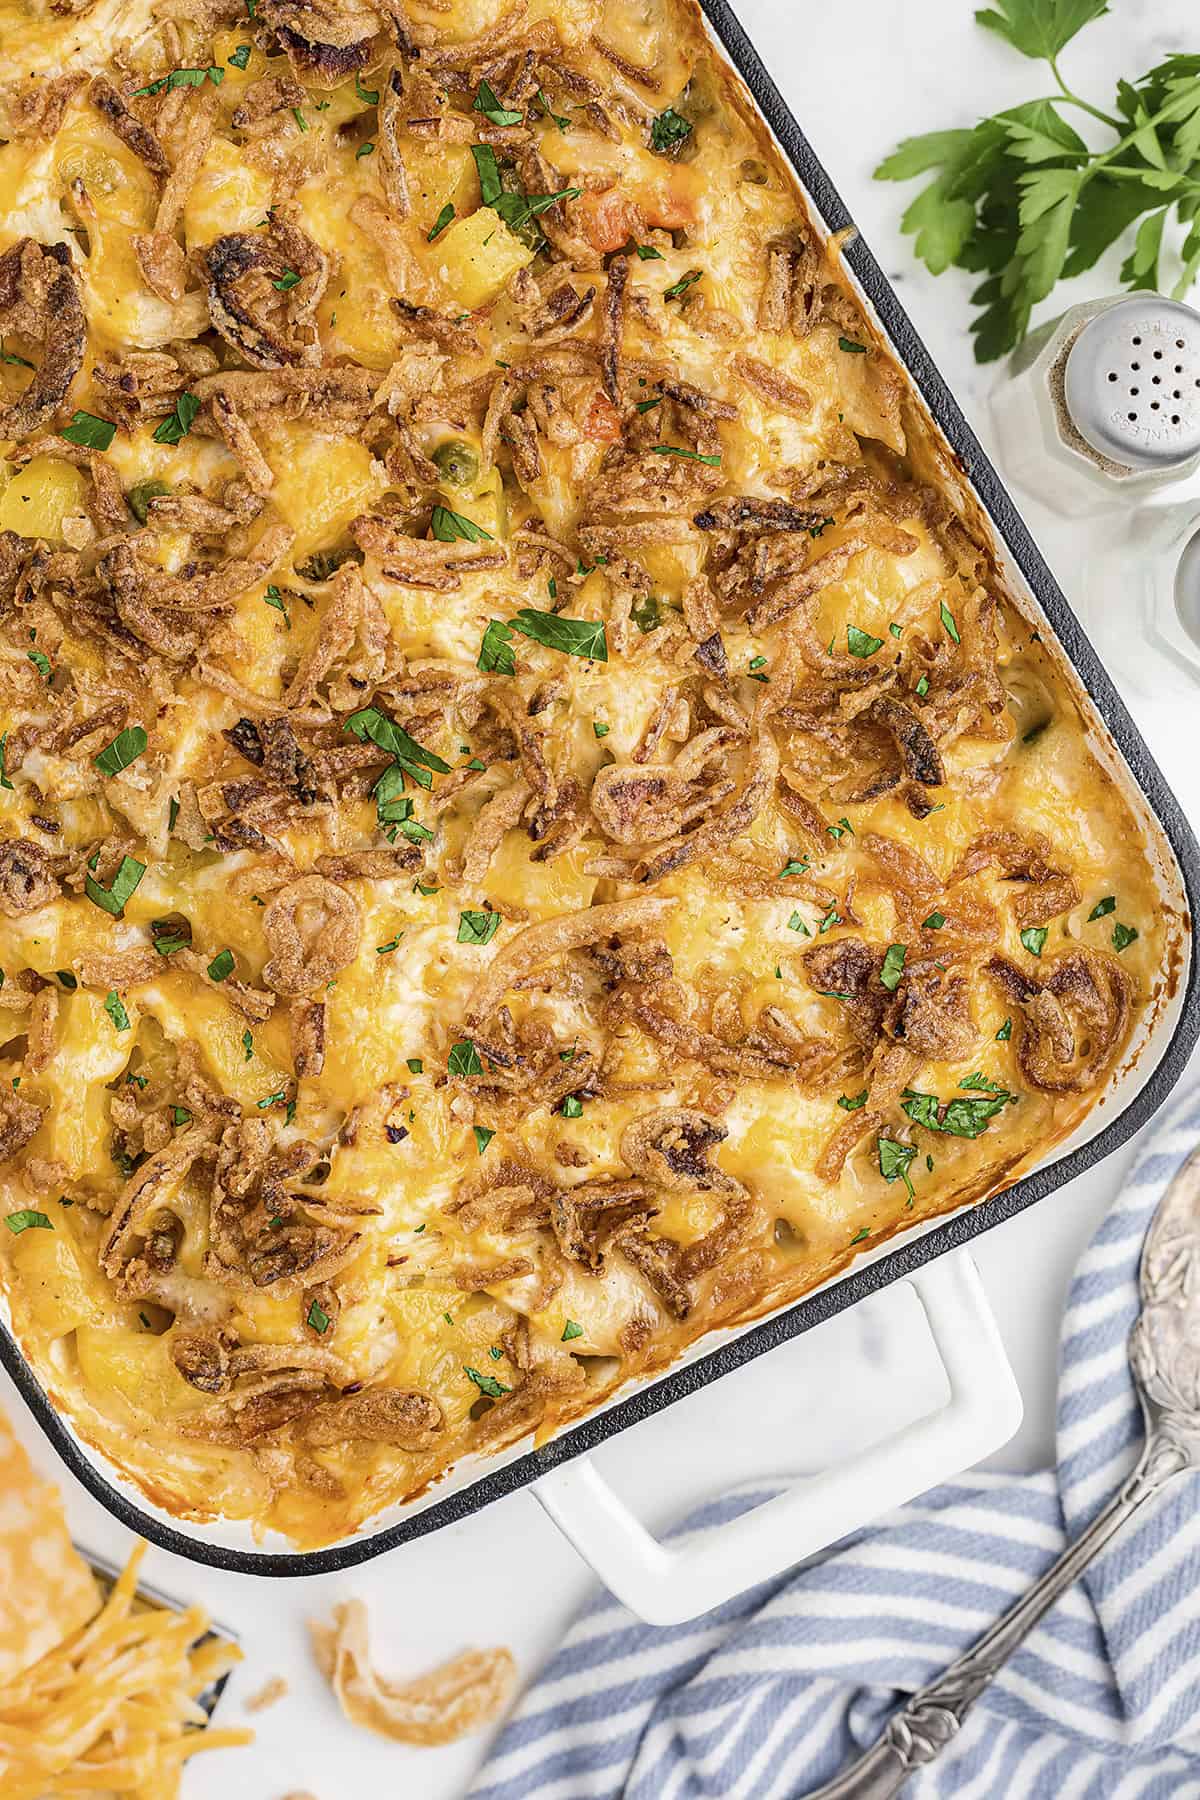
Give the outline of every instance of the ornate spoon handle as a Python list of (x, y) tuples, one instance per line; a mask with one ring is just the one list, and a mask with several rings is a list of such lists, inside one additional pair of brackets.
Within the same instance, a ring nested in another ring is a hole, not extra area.
[(1010, 1656), (1123, 1525), (1177, 1475), (1194, 1466), (1192, 1447), (1161, 1427), (1150, 1434), (1136, 1470), (1078, 1540), (1070, 1544), (1034, 1586), (939, 1678), (913, 1695), (890, 1720), (881, 1739), (842, 1774), (810, 1795), (809, 1800), (887, 1800), (898, 1793), (917, 1767), (932, 1760), (957, 1733), (967, 1712)]

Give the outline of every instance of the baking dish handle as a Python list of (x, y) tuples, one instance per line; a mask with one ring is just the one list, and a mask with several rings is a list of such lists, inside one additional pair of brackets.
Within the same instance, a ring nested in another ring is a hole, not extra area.
[(908, 1278), (918, 1295), (950, 1384), (949, 1400), (939, 1411), (906, 1426), (835, 1467), (799, 1479), (774, 1499), (678, 1548), (656, 1541), (597, 1470), (584, 1454), (539, 1478), (532, 1490), (555, 1522), (616, 1597), (648, 1623), (664, 1626), (697, 1617), (758, 1583), (771, 1578), (974, 1463), (1009, 1440), (1023, 1416), (1020, 1393), (974, 1263), (967, 1250), (959, 1250), (940, 1257)]

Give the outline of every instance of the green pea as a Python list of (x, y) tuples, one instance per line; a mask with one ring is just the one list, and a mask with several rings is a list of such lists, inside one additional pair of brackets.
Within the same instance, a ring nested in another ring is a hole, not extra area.
[(145, 525), (148, 520), (149, 503), (154, 497), (167, 496), (172, 492), (170, 486), (160, 480), (152, 479), (137, 484), (129, 490), (126, 496), (128, 506), (140, 524)]
[(449, 440), (439, 446), (433, 453), (432, 459), (445, 481), (454, 486), (465, 487), (477, 479), (479, 471), (479, 459), (475, 450), (468, 444), (460, 440)]

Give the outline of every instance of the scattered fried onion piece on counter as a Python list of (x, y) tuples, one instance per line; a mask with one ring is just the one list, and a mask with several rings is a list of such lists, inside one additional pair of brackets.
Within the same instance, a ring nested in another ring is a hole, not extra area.
[(465, 1652), (426, 1674), (399, 1684), (380, 1675), (370, 1660), (367, 1608), (361, 1600), (354, 1600), (334, 1607), (333, 1624), (309, 1621), (314, 1654), (322, 1673), (328, 1679), (347, 1720), (395, 1741), (418, 1746), (447, 1745), (495, 1721), (508, 1703), (516, 1683), (516, 1662), (507, 1648)]

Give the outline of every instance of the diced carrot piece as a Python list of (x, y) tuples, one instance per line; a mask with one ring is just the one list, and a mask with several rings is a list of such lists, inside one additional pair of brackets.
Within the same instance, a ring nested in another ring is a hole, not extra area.
[(617, 410), (603, 393), (598, 390), (593, 397), (584, 427), (584, 435), (591, 441), (608, 443), (620, 441), (622, 434), (621, 421)]
[(578, 205), (585, 235), (592, 248), (602, 254), (619, 250), (635, 235), (637, 228), (637, 210), (625, 196), (614, 188), (601, 193), (587, 191), (581, 196)]

